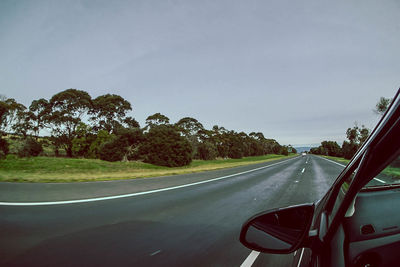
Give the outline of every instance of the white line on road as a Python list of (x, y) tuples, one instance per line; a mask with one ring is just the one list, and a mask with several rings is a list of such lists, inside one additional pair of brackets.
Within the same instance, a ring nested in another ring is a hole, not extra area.
[(302, 173), (304, 173), (305, 169), (304, 167), (301, 172)]
[[(330, 162), (334, 163), (343, 167), (346, 167), (346, 165), (341, 164), (331, 160), (327, 159), (323, 157), (319, 157)], [(386, 182), (382, 180), (377, 178), (373, 178), (373, 179), (382, 183), (386, 183)]]
[(158, 250), (149, 255), (152, 256), (156, 255), (161, 252), (161, 250)]
[(299, 258), (299, 259), (297, 267), (299, 267), (301, 263), (304, 251), (304, 249), (303, 247)]
[(376, 178), (373, 178), (376, 180), (382, 183), (386, 183), (386, 182), (380, 179)]
[(215, 178), (208, 180), (171, 187), (153, 190), (142, 192), (126, 194), (113, 196), (101, 197), (87, 199), (71, 200), (63, 201), (41, 202), (0, 202), (0, 206), (30, 206), (49, 205), (53, 205), (70, 204), (92, 202), (97, 201), (117, 199), (155, 193), (177, 189), (183, 188), (196, 185), (203, 184), (228, 178), (248, 173), (256, 171), (278, 165), (291, 160), (295, 159), (297, 158), (292, 158), (280, 162), (257, 168), (229, 175)]
[(261, 253), (253, 250), (246, 259), (240, 266), (241, 267), (251, 267), (254, 262), (257, 258), (259, 255)]

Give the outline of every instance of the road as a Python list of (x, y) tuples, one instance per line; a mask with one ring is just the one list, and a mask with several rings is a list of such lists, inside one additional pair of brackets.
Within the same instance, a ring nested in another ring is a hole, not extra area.
[[(22, 184), (0, 183), (0, 266), (240, 266), (248, 257), (252, 251), (241, 245), (238, 241), (239, 232), (244, 221), (256, 213), (272, 208), (316, 201), (323, 196), (344, 167), (320, 157), (308, 155), (283, 161), (195, 174), (115, 182), (108, 182), (73, 184)], [(260, 254), (254, 261), (253, 266), (290, 266), (293, 255), (276, 255)], [(39, 204), (44, 201), (49, 201), (49, 205), (29, 206), (8, 206), (4, 202), (26, 202)], [(61, 203), (57, 201), (84, 199), (97, 198), (95, 202)], [(153, 191), (145, 194), (125, 196), (130, 193), (144, 192)], [(118, 195), (124, 196), (111, 199), (106, 197)]]

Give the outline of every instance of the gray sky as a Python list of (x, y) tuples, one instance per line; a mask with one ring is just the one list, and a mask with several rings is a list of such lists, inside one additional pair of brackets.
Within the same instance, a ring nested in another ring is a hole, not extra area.
[(1, 0), (0, 7), (0, 92), (28, 106), (33, 99), (48, 98), (64, 89), (75, 88), (87, 91), (94, 97), (107, 93), (119, 94), (133, 104), (133, 115), (142, 126), (147, 116), (159, 112), (167, 116), (174, 122), (187, 115), (196, 118), (207, 128), (217, 125), (238, 131), (259, 131), (283, 144), (297, 145), (318, 143), (324, 140), (335, 140), (341, 143), (345, 138), (345, 131), (356, 121), (371, 128), (379, 119), (372, 111), (380, 96), (392, 97), (400, 85), (400, 19), (400, 0), (365, 1), (353, 1), (248, 1), (176, 1), (170, 0), (150, 1), (9, 1)]

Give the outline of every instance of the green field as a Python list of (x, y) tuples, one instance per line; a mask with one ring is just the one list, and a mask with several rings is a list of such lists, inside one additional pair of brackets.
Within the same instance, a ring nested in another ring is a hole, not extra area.
[(0, 181), (15, 182), (75, 182), (98, 181), (128, 179), (150, 177), (172, 175), (190, 173), (227, 168), (258, 163), (297, 156), (293, 154), (286, 156), (271, 154), (270, 155), (254, 157), (248, 157), (240, 159), (221, 159), (204, 161), (202, 160), (194, 160), (189, 166), (172, 168), (157, 166), (141, 162), (109, 162), (96, 159), (84, 159), (68, 158), (46, 157), (19, 158), (13, 155), (9, 155), (6, 159), (0, 161)]

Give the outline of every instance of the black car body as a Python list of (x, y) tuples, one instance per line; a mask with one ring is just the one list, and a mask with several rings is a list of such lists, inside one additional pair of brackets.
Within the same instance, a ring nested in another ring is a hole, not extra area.
[(249, 219), (243, 226), (240, 236), (240, 240), (247, 248), (267, 253), (294, 253), (294, 266), (400, 266), (400, 180), (387, 175), (383, 170), (394, 162), (399, 161), (400, 147), (400, 88), (393, 101), (384, 115), (369, 137), (341, 173), (325, 196), (316, 203), (295, 206), (263, 212)]

